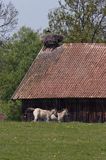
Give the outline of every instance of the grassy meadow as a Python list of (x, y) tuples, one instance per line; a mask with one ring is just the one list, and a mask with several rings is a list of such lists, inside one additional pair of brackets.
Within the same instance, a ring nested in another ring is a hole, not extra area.
[(75, 123), (54, 123), (50, 122), (50, 123), (39, 122), (35, 123), (31, 122), (0, 122), (0, 160), (106, 160), (106, 123), (102, 124), (95, 124)]

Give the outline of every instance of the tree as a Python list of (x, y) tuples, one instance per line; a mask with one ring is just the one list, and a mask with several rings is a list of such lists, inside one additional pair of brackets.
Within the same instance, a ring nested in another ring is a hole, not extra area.
[(21, 81), (28, 69), (32, 62), (38, 54), (42, 44), (41, 43), (39, 35), (39, 33), (35, 32), (29, 28), (25, 27), (23, 27), (18, 31), (20, 32), (15, 33), (10, 40), (6, 42), (8, 43), (3, 47), (0, 48), (0, 112), (6, 113), (5, 114), (9, 117), (7, 118), (13, 119), (15, 120), (20, 118), (21, 109), (20, 105), (21, 105), (19, 101), (14, 103), (10, 100), (11, 97), (13, 93)]
[(4, 3), (2, 0), (0, 0), (0, 40), (1, 44), (4, 39), (7, 39), (8, 36), (11, 31), (16, 27), (18, 19), (17, 21), (17, 18), (18, 12), (15, 8), (11, 2), (6, 5)]
[(49, 22), (49, 29), (52, 31), (50, 32), (62, 34), (67, 38), (64, 40), (71, 42), (104, 42), (106, 39), (106, 1), (104, 0), (64, 0), (64, 2), (63, 4), (61, 0), (59, 0), (59, 7), (52, 11), (48, 14)]
[(4, 100), (9, 100), (11, 97), (16, 88), (19, 84), (25, 74), (32, 62), (39, 52), (39, 51), (41, 47), (41, 42), (39, 36), (40, 35), (29, 28), (23, 27), (19, 30), (19, 32), (15, 34), (14, 34), (12, 38), (8, 42), (5, 48), (1, 48), (0, 61), (0, 98)]

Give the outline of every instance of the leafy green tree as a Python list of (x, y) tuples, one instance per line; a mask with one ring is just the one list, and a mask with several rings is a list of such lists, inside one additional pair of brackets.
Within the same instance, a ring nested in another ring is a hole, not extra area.
[(42, 44), (41, 43), (39, 33), (35, 32), (29, 28), (25, 27), (22, 27), (17, 34), (16, 32), (11, 39), (12, 40), (9, 40), (5, 46), (0, 48), (0, 111), (1, 111), (7, 114), (9, 118), (14, 119), (15, 119), (19, 118), (20, 114), (20, 111), (19, 102), (16, 102), (14, 106), (14, 104), (10, 99), (15, 90), (18, 86), (25, 74), (32, 62), (38, 54)]
[(3, 93), (0, 93), (1, 94), (1, 98), (6, 99), (10, 99), (11, 96), (18, 85), (22, 79), (26, 72), (29, 67), (34, 59), (37, 55), (41, 47), (41, 42), (39, 36), (40, 35), (29, 28), (23, 27), (22, 27), (18, 33), (14, 34), (12, 38), (7, 44), (5, 48), (1, 48), (0, 61), (0, 91)]
[(54, 33), (59, 33), (63, 34), (66, 38), (65, 40), (71, 42), (104, 42), (106, 39), (106, 1), (104, 0), (64, 0), (63, 4), (61, 0), (59, 0), (59, 7), (52, 11), (48, 14), (49, 22), (49, 29)]

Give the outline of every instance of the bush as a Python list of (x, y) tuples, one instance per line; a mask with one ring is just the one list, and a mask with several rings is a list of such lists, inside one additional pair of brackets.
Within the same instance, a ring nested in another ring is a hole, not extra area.
[(17, 120), (15, 121), (20, 120), (21, 120), (21, 102), (18, 101), (14, 102), (10, 100), (11, 101), (2, 101), (1, 99), (0, 104), (0, 113), (2, 113), (6, 115), (8, 120)]

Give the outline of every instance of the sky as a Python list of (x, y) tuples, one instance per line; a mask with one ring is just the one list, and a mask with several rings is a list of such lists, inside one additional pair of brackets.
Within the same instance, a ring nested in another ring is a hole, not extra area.
[(18, 24), (17, 29), (18, 29), (22, 26), (24, 25), (28, 27), (30, 27), (35, 30), (41, 29), (41, 30), (48, 26), (48, 15), (49, 11), (54, 9), (54, 8), (58, 7), (58, 0), (4, 0), (5, 4), (6, 4), (11, 1), (12, 3), (18, 11), (19, 13), (18, 17), (19, 21), (18, 19)]

